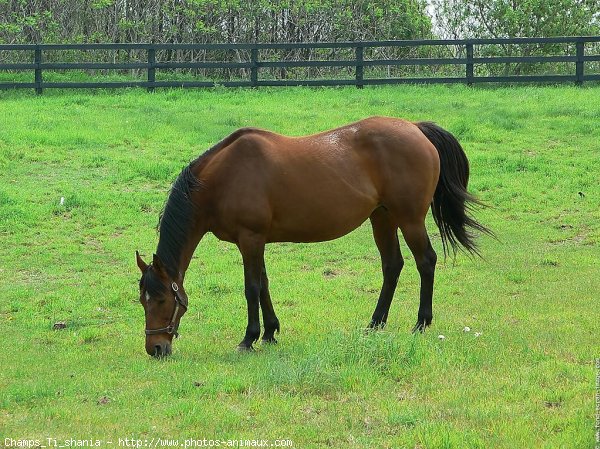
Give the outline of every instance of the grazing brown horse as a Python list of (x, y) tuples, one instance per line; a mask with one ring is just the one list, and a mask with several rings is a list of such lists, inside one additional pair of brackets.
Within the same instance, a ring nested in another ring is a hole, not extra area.
[(140, 300), (145, 310), (146, 324), (146, 351), (153, 356), (168, 355), (181, 318), (187, 309), (188, 300), (183, 285), (185, 274), (195, 249), (205, 233), (212, 232), (218, 239), (237, 244), (243, 259), (248, 317), (246, 333), (238, 349), (250, 350), (260, 335), (259, 307), (262, 311), (264, 327), (263, 342), (275, 342), (274, 333), (281, 328), (270, 297), (264, 259), (265, 244), (272, 242), (319, 242), (338, 238), (359, 227), (366, 219), (370, 219), (376, 244), (381, 256), (383, 276), (383, 286), (370, 324), (373, 328), (385, 325), (393, 296), (403, 264), (397, 233), (399, 228), (414, 257), (421, 278), (420, 303), (415, 331), (421, 331), (432, 322), (432, 300), (436, 254), (431, 246), (424, 222), (430, 205), (442, 238), (444, 253), (450, 248), (455, 252), (459, 244), (471, 252), (477, 252), (472, 231), (489, 232), (467, 214), (469, 206), (478, 201), (466, 191), (470, 169), (466, 156), (457, 140), (447, 131), (430, 122), (413, 123), (394, 118), (373, 117), (333, 130), (304, 137), (288, 137), (261, 129), (243, 128), (233, 133), (188, 165), (174, 182), (160, 221), (160, 236), (157, 251), (150, 265), (146, 264), (136, 251), (137, 263), (142, 273), (140, 284)]

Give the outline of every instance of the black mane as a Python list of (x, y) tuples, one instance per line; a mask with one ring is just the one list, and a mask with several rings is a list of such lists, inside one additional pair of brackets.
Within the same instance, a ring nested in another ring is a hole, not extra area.
[(159, 218), (158, 228), (160, 236), (157, 250), (157, 254), (171, 275), (175, 278), (179, 256), (186, 241), (188, 233), (193, 226), (194, 214), (194, 205), (191, 199), (191, 194), (195, 191), (202, 189), (203, 184), (192, 172), (193, 166), (206, 156), (208, 152), (184, 168), (172, 185), (168, 198)]

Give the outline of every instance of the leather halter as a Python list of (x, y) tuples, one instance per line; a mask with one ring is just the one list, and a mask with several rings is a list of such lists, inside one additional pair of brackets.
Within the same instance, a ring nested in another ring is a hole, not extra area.
[(188, 301), (186, 296), (182, 295), (178, 285), (172, 281), (171, 288), (174, 295), (175, 302), (175, 306), (174, 311), (172, 317), (168, 326), (166, 327), (155, 329), (145, 329), (145, 335), (152, 335), (159, 334), (163, 333), (172, 334), (176, 337), (179, 335), (177, 331), (179, 326), (179, 322), (177, 322), (177, 317), (179, 313), (180, 307), (187, 311)]

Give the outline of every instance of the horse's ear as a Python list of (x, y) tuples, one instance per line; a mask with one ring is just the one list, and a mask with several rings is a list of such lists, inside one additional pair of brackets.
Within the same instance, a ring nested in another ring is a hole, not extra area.
[(149, 265), (145, 263), (141, 257), (138, 251), (136, 251), (136, 259), (137, 265), (142, 273), (143, 273), (147, 270), (148, 266)]
[(153, 260), (152, 265), (154, 270), (160, 275), (167, 276), (167, 272), (161, 260), (157, 254), (153, 254)]

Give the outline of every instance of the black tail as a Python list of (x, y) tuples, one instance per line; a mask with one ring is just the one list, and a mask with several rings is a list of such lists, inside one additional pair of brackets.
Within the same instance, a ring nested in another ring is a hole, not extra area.
[(437, 149), (440, 157), (440, 175), (432, 203), (432, 211), (434, 219), (440, 231), (444, 252), (447, 256), (450, 247), (455, 255), (460, 245), (473, 254), (479, 254), (474, 238), (476, 231), (492, 235), (491, 231), (476, 221), (470, 214), (475, 205), (483, 204), (467, 191), (469, 175), (469, 162), (460, 144), (452, 134), (431, 122), (420, 122), (416, 124), (423, 133)]

